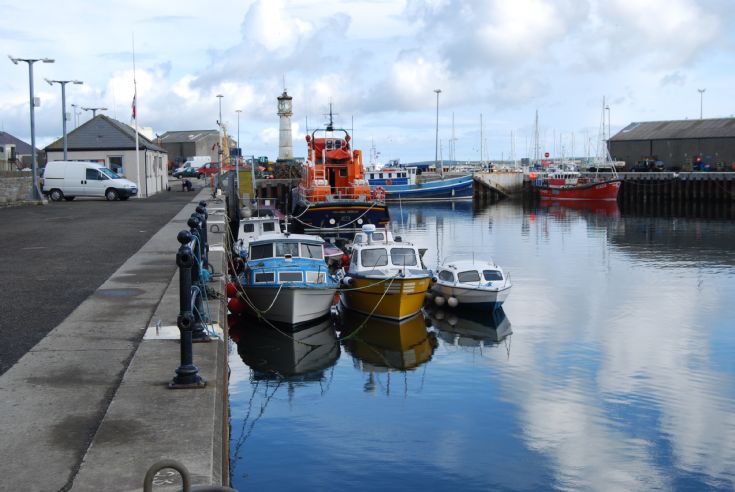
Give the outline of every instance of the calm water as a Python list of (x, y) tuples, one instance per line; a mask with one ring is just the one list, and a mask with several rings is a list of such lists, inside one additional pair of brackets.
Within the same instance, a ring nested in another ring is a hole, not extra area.
[(478, 209), (469, 204), (392, 207), (393, 228), (406, 239), (427, 245), (426, 264), (434, 268), (437, 257), (460, 252), (492, 257), (512, 275), (514, 286), (503, 312), (476, 318), (441, 310), (400, 324), (370, 321), (358, 335), (339, 342), (343, 327), (358, 327), (364, 320), (351, 314), (338, 321), (337, 333), (329, 322), (298, 334), (307, 345), (252, 329), (236, 332), (231, 354), (231, 460), (233, 485), (241, 490), (726, 490), (735, 488), (735, 223), (730, 219), (668, 218), (622, 214), (615, 208), (530, 208), (507, 202)]

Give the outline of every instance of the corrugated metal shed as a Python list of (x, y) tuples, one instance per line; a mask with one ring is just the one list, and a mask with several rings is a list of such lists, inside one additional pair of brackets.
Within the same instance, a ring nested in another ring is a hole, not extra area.
[(715, 119), (687, 120), (681, 120), (650, 122), (633, 122), (612, 137), (612, 141), (683, 139), (718, 138), (735, 137), (735, 118), (717, 118)]
[(212, 136), (219, 138), (219, 131), (215, 130), (192, 130), (188, 131), (170, 131), (163, 134), (160, 138), (161, 144), (197, 142)]
[[(67, 146), (69, 151), (88, 150), (105, 150), (109, 149), (124, 150), (135, 150), (135, 130), (126, 124), (104, 115), (98, 115), (67, 134)], [(140, 148), (166, 153), (165, 149), (155, 144), (139, 133), (139, 144)], [(63, 138), (61, 138), (46, 147), (46, 150), (63, 150)]]

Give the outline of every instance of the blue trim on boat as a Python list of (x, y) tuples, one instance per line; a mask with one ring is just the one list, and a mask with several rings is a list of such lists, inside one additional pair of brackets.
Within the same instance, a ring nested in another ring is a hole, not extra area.
[[(397, 185), (383, 186), (386, 194), (386, 200), (390, 201), (397, 200), (430, 200), (445, 199), (450, 200), (454, 199), (471, 198), (473, 193), (473, 181), (471, 175), (420, 183), (413, 185)], [(372, 187), (372, 179), (370, 183)]]

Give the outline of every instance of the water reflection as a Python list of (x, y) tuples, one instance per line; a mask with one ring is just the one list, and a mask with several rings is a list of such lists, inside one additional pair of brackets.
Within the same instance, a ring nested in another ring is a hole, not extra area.
[(381, 372), (387, 370), (408, 370), (413, 369), (430, 360), (436, 345), (435, 333), (427, 331), (426, 320), (422, 311), (403, 321), (399, 321), (367, 316), (345, 308), (340, 314), (340, 326), (342, 342), (348, 352), (353, 356), (356, 366), (367, 372)]
[(237, 344), (237, 350), (243, 362), (251, 368), (253, 380), (265, 380), (272, 379), (293, 381), (298, 380), (310, 381), (321, 380), (325, 370), (335, 364), (341, 352), (331, 318), (318, 323), (295, 332), (284, 332), (270, 326), (251, 322), (246, 327), (231, 329), (230, 335)]
[(434, 327), (439, 330), (438, 337), (450, 345), (460, 347), (484, 347), (497, 345), (512, 335), (511, 324), (501, 306), (493, 311), (485, 312), (457, 312), (433, 309), (428, 312), (431, 321)]

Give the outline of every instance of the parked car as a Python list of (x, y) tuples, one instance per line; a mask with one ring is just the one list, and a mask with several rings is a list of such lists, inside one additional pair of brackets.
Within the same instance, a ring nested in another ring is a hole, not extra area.
[(42, 190), (52, 201), (73, 200), (76, 196), (103, 197), (110, 201), (119, 199), (124, 201), (138, 193), (137, 184), (118, 175), (103, 165), (95, 162), (77, 161), (51, 161), (46, 164), (43, 180)]
[(201, 165), (194, 165), (190, 162), (186, 162), (180, 167), (174, 170), (171, 176), (175, 178), (190, 177), (196, 177), (197, 175), (196, 171)]
[(198, 176), (200, 177), (205, 176), (210, 176), (216, 174), (218, 170), (218, 163), (214, 162), (208, 162), (199, 168), (199, 171), (202, 176)]
[(631, 167), (631, 172), (660, 172), (664, 170), (664, 165), (663, 161), (648, 159), (644, 159), (646, 160), (641, 160)]

